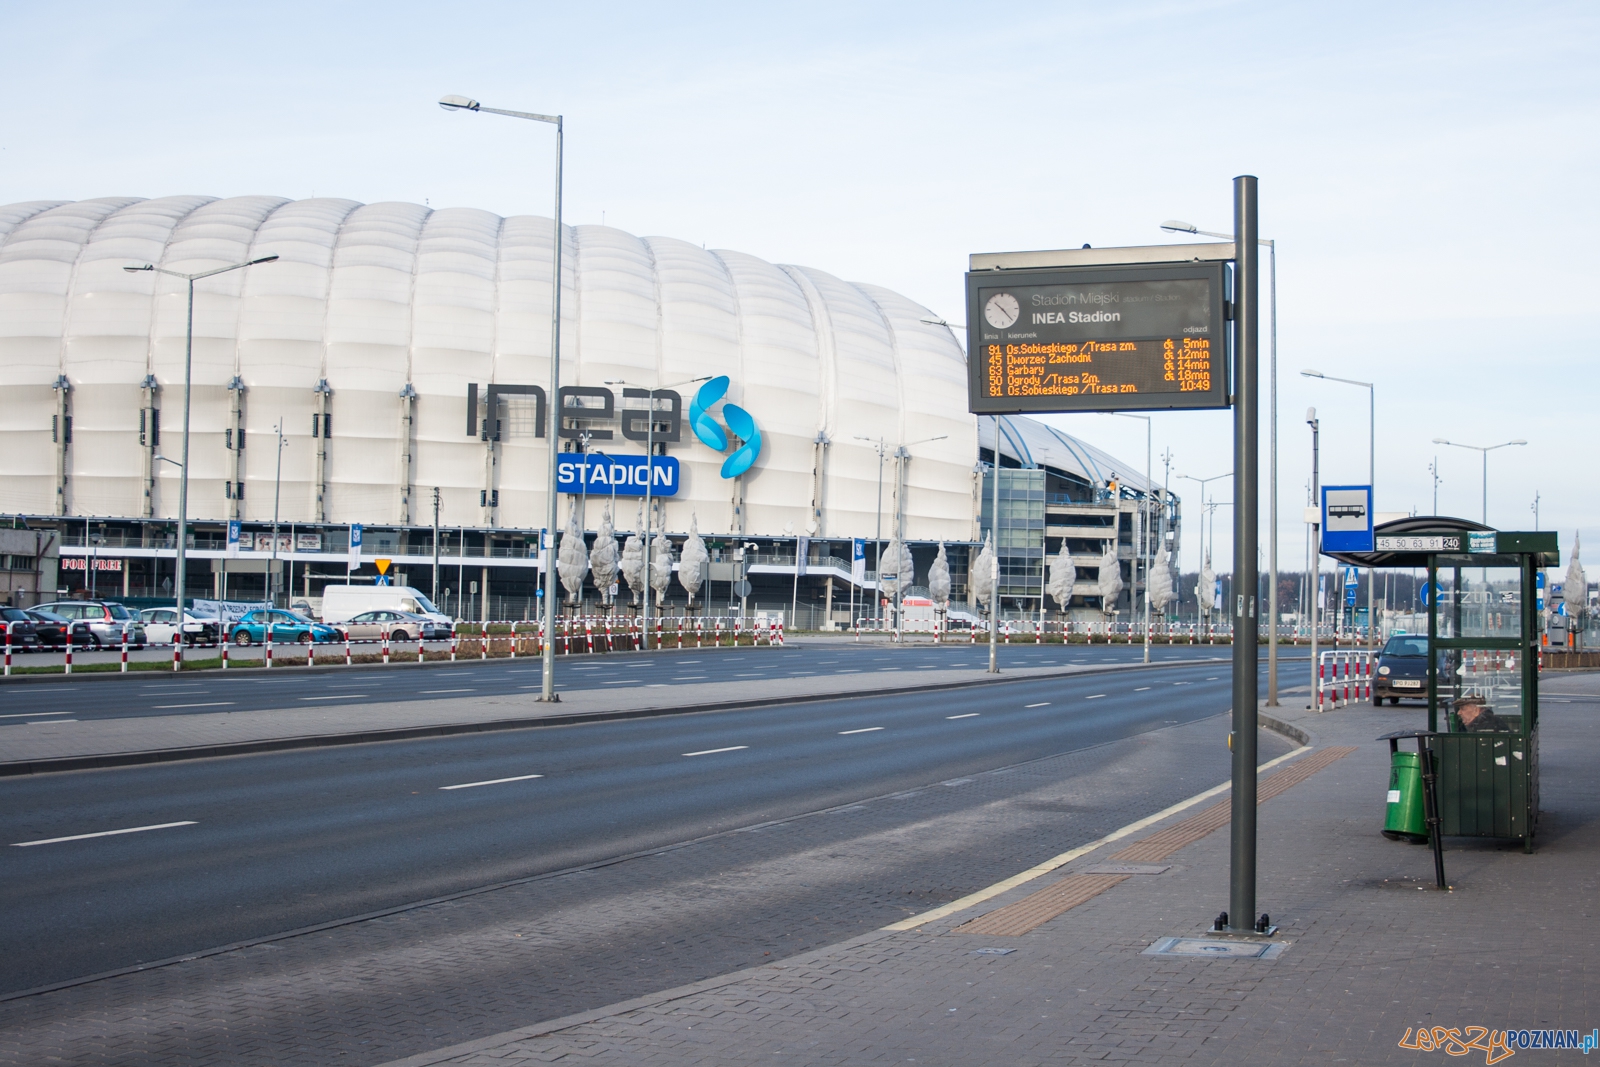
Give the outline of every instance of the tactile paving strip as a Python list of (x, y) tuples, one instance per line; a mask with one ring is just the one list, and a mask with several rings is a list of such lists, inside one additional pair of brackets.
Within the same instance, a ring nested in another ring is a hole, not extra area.
[[(1089, 900), (1129, 877), (1125, 874), (1070, 874), (1025, 898), (978, 917), (956, 928), (953, 932), (997, 936), (1019, 936)], [(1229, 823), (1231, 816), (1231, 800), (1222, 801), (1179, 823), (1151, 835), (1109, 857), (1112, 861), (1126, 863), (1151, 863), (1159, 861)], [(1265, 778), (1258, 787), (1258, 804), (1280, 794), (1357, 749), (1352, 746), (1337, 746), (1319, 750)]]

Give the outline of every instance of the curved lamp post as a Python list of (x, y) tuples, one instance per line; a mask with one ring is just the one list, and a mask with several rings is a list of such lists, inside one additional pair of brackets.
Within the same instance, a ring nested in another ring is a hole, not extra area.
[[(540, 699), (545, 702), (559, 702), (559, 697), (554, 691), (554, 645), (556, 604), (559, 596), (555, 550), (559, 520), (557, 493), (557, 446), (561, 416), (560, 401), (561, 260), (564, 235), (562, 225), (563, 117), (484, 107), (477, 101), (460, 95), (447, 95), (438, 102), (444, 110), (481, 112), (551, 124), (556, 128), (556, 173), (554, 207), (552, 300), (552, 335), (550, 355), (550, 391), (547, 404), (550, 415), (548, 431), (548, 503), (547, 522), (549, 543), (545, 548), (545, 632), (547, 636), (542, 652), (542, 686)], [(492, 420), (496, 413), (490, 412), (487, 416)]]
[(187, 282), (186, 340), (184, 366), (184, 401), (181, 452), (181, 461), (162, 459), (180, 467), (180, 481), (175, 568), (175, 591), (178, 625), (182, 627), (186, 581), (187, 494), (189, 477), (189, 452), (192, 376), (193, 318), (196, 280), (251, 266), (279, 260), (276, 254), (204, 271), (188, 274), (146, 264), (141, 266), (124, 266), (124, 270), (130, 272), (153, 272), (183, 279)]

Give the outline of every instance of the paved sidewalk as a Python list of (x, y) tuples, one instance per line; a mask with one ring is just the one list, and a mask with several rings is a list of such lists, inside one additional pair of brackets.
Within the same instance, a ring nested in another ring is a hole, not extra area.
[[(1452, 892), (1435, 891), (1428, 850), (1382, 839), (1388, 746), (1373, 739), (1393, 729), (1422, 725), (1421, 710), (1357, 705), (1320, 715), (1285, 706), (1279, 716), (1310, 735), (1312, 748), (1274, 769), (1261, 783), (1259, 904), (1281, 927), (1274, 958), (1205, 958), (1147, 954), (1161, 938), (1198, 936), (1228, 901), (1226, 804), (1204, 801), (961, 910), (948, 909), (785, 961), (394, 1063), (408, 1067), (445, 1063), (476, 1067), (513, 1063), (654, 1064), (1064, 1064), (1111, 1062), (1225, 1064), (1428, 1063), (1467, 1054), (1469, 1063), (1504, 1061), (1507, 1053), (1449, 1045), (1448, 1027), (1469, 1041), (1476, 1032), (1552, 1028), (1587, 1034), (1600, 1025), (1600, 980), (1589, 965), (1600, 946), (1596, 891), (1600, 852), (1600, 722), (1600, 674), (1545, 676), (1541, 733), (1543, 815), (1536, 853), (1506, 844), (1453, 839), (1445, 856)], [(1439, 1028), (1439, 1051), (1412, 1051), (1399, 1046), (1418, 1027)], [(1513, 1050), (1540, 1063), (1578, 1063), (1582, 1052)], [(1095, 872), (1110, 863), (1142, 865), (1161, 873)]]
[(993, 684), (1045, 676), (1067, 676), (1118, 670), (1149, 669), (1150, 664), (1130, 664), (1008, 668), (996, 676), (974, 668), (919, 670), (915, 672), (856, 673), (685, 684), (623, 686), (601, 690), (567, 690), (556, 705), (541, 703), (535, 694), (444, 698), (430, 701), (373, 702), (339, 707), (296, 707), (268, 710), (96, 719), (38, 726), (27, 735), (7, 734), (0, 768), (43, 760), (136, 753), (180, 754), (186, 749), (351, 735), (361, 740), (374, 732), (511, 722), (532, 724), (547, 719), (565, 721), (633, 715), (677, 713), (837, 696), (848, 697), (910, 689)]

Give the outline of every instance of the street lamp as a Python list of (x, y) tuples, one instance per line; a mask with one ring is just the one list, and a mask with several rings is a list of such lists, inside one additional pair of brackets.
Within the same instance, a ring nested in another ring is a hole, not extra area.
[[(555, 125), (556, 169), (554, 208), (552, 297), (552, 336), (550, 354), (550, 391), (547, 404), (551, 413), (549, 438), (547, 523), (549, 542), (545, 554), (545, 631), (548, 636), (542, 651), (542, 702), (559, 702), (559, 697), (554, 690), (554, 650), (555, 616), (558, 588), (555, 548), (559, 517), (557, 494), (557, 445), (560, 420), (560, 344), (563, 228), (562, 223), (563, 117), (483, 107), (478, 101), (458, 95), (446, 95), (438, 103), (445, 110), (483, 112)], [(492, 420), (496, 413), (490, 412), (487, 416)]]
[[(1275, 240), (1258, 239), (1258, 243), (1269, 248), (1270, 353), (1269, 364), (1270, 393), (1269, 524), (1269, 571), (1268, 612), (1271, 623), (1269, 631), (1267, 707), (1278, 706), (1277, 692), (1278, 658), (1278, 475), (1277, 462), (1278, 454), (1276, 288), (1276, 255)], [(1234, 234), (1201, 230), (1193, 224), (1179, 220), (1169, 220), (1161, 225), (1162, 230), (1212, 237), (1230, 241), (1236, 240)]]
[(1151, 566), (1149, 558), (1146, 553), (1149, 543), (1150, 511), (1150, 500), (1152, 488), (1152, 420), (1150, 416), (1140, 415), (1122, 412), (1106, 412), (1105, 414), (1141, 419), (1147, 423), (1147, 459), (1146, 486), (1142, 511), (1140, 557), (1144, 564), (1145, 585), (1144, 638), (1144, 662), (1149, 664), (1151, 655), (1150, 640), (1150, 596), (1149, 583)]
[(186, 545), (188, 470), (192, 376), (193, 320), (195, 281), (250, 266), (278, 260), (276, 254), (200, 272), (187, 274), (148, 264), (140, 266), (124, 266), (124, 270), (130, 272), (153, 272), (183, 279), (187, 282), (187, 308), (184, 374), (184, 407), (182, 431), (181, 461), (165, 460), (180, 467), (180, 481), (175, 568), (175, 586), (177, 617), (180, 627), (183, 619), (186, 578)]
[[(876, 562), (878, 578), (874, 598), (880, 602), (878, 615), (881, 625), (881, 585), (883, 578), (881, 559), (882, 479), (884, 459), (888, 452), (885, 438), (854, 435), (853, 439), (873, 444), (879, 460), (875, 540)], [(897, 572), (894, 611), (894, 640), (898, 643), (901, 639), (901, 591), (904, 585), (903, 579)], [(904, 504), (897, 475), (896, 520), (896, 539), (905, 553), (903, 521), (904, 515)], [(947, 439), (948, 435), (943, 434), (898, 445), (893, 453), (896, 459), (902, 463), (910, 458), (908, 449), (924, 443)]]
[(1477, 446), (1453, 442), (1440, 438), (1434, 438), (1432, 443), (1480, 451), (1482, 455), (1483, 463), (1483, 483), (1482, 511), (1481, 522), (1487, 527), (1487, 456), (1489, 452), (1501, 448), (1512, 446), (1524, 446), (1528, 444), (1526, 440), (1518, 439), (1491, 446)]
[[(655, 421), (655, 411), (656, 393), (666, 390), (709, 380), (711, 376), (707, 375), (651, 389), (646, 389), (647, 419), (647, 437), (645, 512), (645, 528), (643, 532), (643, 558), (644, 608), (642, 618), (642, 636), (643, 646), (647, 651), (649, 647), (649, 625), (651, 586), (650, 582), (652, 517), (651, 510), (653, 483), (653, 432)], [(634, 384), (622, 379), (605, 380), (605, 384), (626, 386)], [(549, 632), (553, 634), (553, 616), (551, 616)], [(546, 593), (548, 599), (554, 593)]]
[[(1183, 479), (1195, 481), (1201, 485), (1202, 501), (1202, 512), (1211, 507), (1206, 500), (1206, 485), (1211, 481), (1232, 477), (1233, 471), (1213, 476), (1202, 478), (1179, 473), (1176, 477)], [(1203, 517), (1199, 527), (1201, 552), (1197, 568), (1197, 575), (1203, 572), (1206, 558), (1206, 525)], [(1200, 595), (1197, 591), (1197, 614), (1200, 607)], [(1210, 595), (1212, 591), (1207, 589), (1206, 595)], [(1212, 539), (1214, 542), (1214, 531)]]
[[(1300, 372), (1302, 376), (1349, 384), (1367, 389), (1369, 393), (1369, 492), (1375, 506), (1375, 388), (1373, 383), (1327, 375), (1315, 370), (1307, 369)], [(1368, 626), (1369, 648), (1376, 648), (1375, 580), (1373, 568), (1369, 568), (1369, 609)], [(1321, 501), (1317, 499), (1313, 504), (1320, 509)], [(1375, 526), (1375, 516), (1368, 516), (1372, 520)]]

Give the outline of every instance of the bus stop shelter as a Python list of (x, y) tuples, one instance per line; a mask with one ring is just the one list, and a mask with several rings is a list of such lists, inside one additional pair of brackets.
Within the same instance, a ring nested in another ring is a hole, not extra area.
[(1428, 618), (1427, 732), (1420, 736), (1432, 751), (1437, 773), (1439, 830), (1444, 836), (1473, 836), (1520, 840), (1530, 852), (1538, 823), (1538, 696), (1540, 624), (1535, 583), (1540, 569), (1560, 563), (1556, 533), (1498, 531), (1466, 520), (1437, 517), (1414, 517), (1380, 525), (1374, 531), (1375, 552), (1330, 554), (1335, 559), (1361, 567), (1425, 568)]

